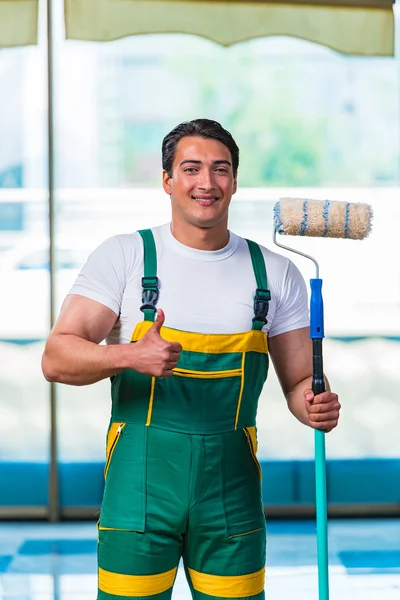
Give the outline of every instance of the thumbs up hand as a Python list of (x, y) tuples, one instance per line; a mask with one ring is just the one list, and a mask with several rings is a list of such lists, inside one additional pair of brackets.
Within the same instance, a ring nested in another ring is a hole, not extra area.
[(156, 334), (160, 335), (160, 332), (165, 320), (165, 315), (162, 309), (157, 310), (157, 315), (155, 320), (152, 326), (146, 335), (147, 335), (151, 332), (155, 332)]
[(160, 308), (157, 313), (156, 320), (148, 331), (139, 341), (132, 345), (132, 351), (135, 355), (132, 367), (132, 369), (145, 375), (149, 375), (155, 377), (171, 377), (174, 369), (177, 365), (182, 347), (178, 342), (168, 342), (161, 337), (160, 332), (165, 320), (165, 314)]

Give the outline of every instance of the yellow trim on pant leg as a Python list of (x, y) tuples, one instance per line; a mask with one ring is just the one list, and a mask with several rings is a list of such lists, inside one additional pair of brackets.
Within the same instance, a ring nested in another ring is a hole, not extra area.
[(155, 389), (155, 384), (156, 378), (152, 376), (151, 386), (151, 390), (149, 404), (146, 426), (149, 426), (151, 422), (152, 413)]
[(188, 568), (189, 573), (193, 587), (197, 591), (204, 594), (224, 598), (244, 598), (250, 596), (254, 596), (260, 593), (264, 590), (265, 580), (265, 567), (257, 572), (239, 576), (220, 576), (205, 574)]
[(238, 402), (236, 414), (235, 424), (234, 428), (237, 429), (237, 427), (241, 405), (244, 387), (245, 367), (245, 359), (246, 355), (244, 351), (242, 355), (241, 376), (241, 384)]
[[(190, 351), (204, 353), (219, 354), (237, 352), (237, 353), (248, 352), (255, 352), (268, 354), (268, 345), (267, 336), (265, 332), (257, 330), (251, 330), (246, 332), (231, 334), (205, 334), (190, 332), (186, 332), (165, 327), (161, 327), (160, 336), (167, 341), (180, 343), (185, 351)], [(153, 323), (149, 321), (144, 321), (137, 324), (131, 338), (131, 342), (135, 342), (142, 338), (151, 327)]]
[(173, 586), (176, 576), (177, 566), (169, 571), (162, 573), (151, 575), (127, 575), (110, 572), (99, 568), (99, 589), (104, 592), (113, 595), (129, 597), (134, 597), (151, 596), (165, 592)]

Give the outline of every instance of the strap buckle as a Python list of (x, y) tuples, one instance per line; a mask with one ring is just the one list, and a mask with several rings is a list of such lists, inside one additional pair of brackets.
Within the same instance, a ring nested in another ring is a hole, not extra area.
[(254, 301), (254, 311), (255, 315), (253, 318), (253, 322), (258, 321), (262, 322), (263, 324), (267, 324), (267, 318), (269, 307), (269, 302), (271, 299), (271, 295), (268, 289), (257, 288), (256, 291)]
[(158, 285), (159, 282), (158, 277), (142, 277), (142, 305), (140, 308), (141, 311), (148, 310), (152, 310), (156, 311), (156, 304), (158, 300), (159, 296), (159, 292)]

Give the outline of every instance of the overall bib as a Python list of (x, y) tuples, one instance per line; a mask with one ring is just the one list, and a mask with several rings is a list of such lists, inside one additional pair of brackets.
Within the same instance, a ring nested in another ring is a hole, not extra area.
[[(261, 494), (261, 469), (257, 460), (256, 417), (258, 400), (268, 373), (267, 335), (261, 330), (266, 321), (270, 296), (263, 256), (257, 244), (247, 240), (255, 276), (254, 317), (247, 332), (232, 334), (200, 334), (163, 327), (160, 335), (168, 341), (179, 342), (183, 348), (172, 378), (157, 378), (126, 370), (112, 378), (112, 410), (107, 442), (104, 495), (98, 529), (99, 600), (124, 599), (170, 600), (179, 562), (182, 556), (193, 599), (197, 600), (250, 598), (256, 600), (264, 599), (266, 529)], [(145, 335), (154, 321), (158, 296), (157, 257), (154, 239), (151, 230), (140, 231), (144, 244), (143, 310), (145, 319), (136, 326), (131, 340), (134, 344)]]

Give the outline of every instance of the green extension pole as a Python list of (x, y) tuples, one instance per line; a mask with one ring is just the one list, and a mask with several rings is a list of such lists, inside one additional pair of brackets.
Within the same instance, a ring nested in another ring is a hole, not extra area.
[[(316, 504), (317, 542), (318, 564), (318, 578), (319, 600), (329, 600), (328, 539), (327, 498), (326, 464), (325, 435), (323, 431), (315, 430), (314, 434), (315, 452), (315, 470)], [(310, 335), (313, 346), (313, 367), (312, 388), (314, 395), (325, 392), (325, 385), (323, 365), (322, 340), (324, 336), (322, 281), (318, 276), (317, 268), (317, 278), (310, 280), (311, 289), (310, 310)]]
[(329, 582), (328, 559), (328, 533), (327, 510), (326, 473), (325, 444), (325, 433), (321, 431), (315, 430), (315, 471), (316, 493), (316, 511), (317, 533), (318, 571), (318, 578), (319, 600), (329, 600)]
[[(323, 302), (322, 297), (322, 281), (319, 277), (319, 266), (314, 257), (280, 243), (275, 239), (278, 232), (283, 235), (328, 238), (356, 239), (361, 240), (368, 236), (371, 230), (372, 208), (367, 204), (325, 200), (315, 200), (300, 198), (282, 198), (274, 207), (274, 224), (273, 237), (275, 245), (313, 261), (316, 268), (316, 278), (311, 280), (310, 325), (310, 334), (313, 350), (313, 366), (312, 389), (315, 395), (325, 392), (325, 384), (323, 368), (322, 343), (324, 336)], [(325, 452), (325, 435), (323, 431), (315, 430), (315, 471), (318, 568), (319, 600), (329, 600), (328, 536), (326, 459)]]

